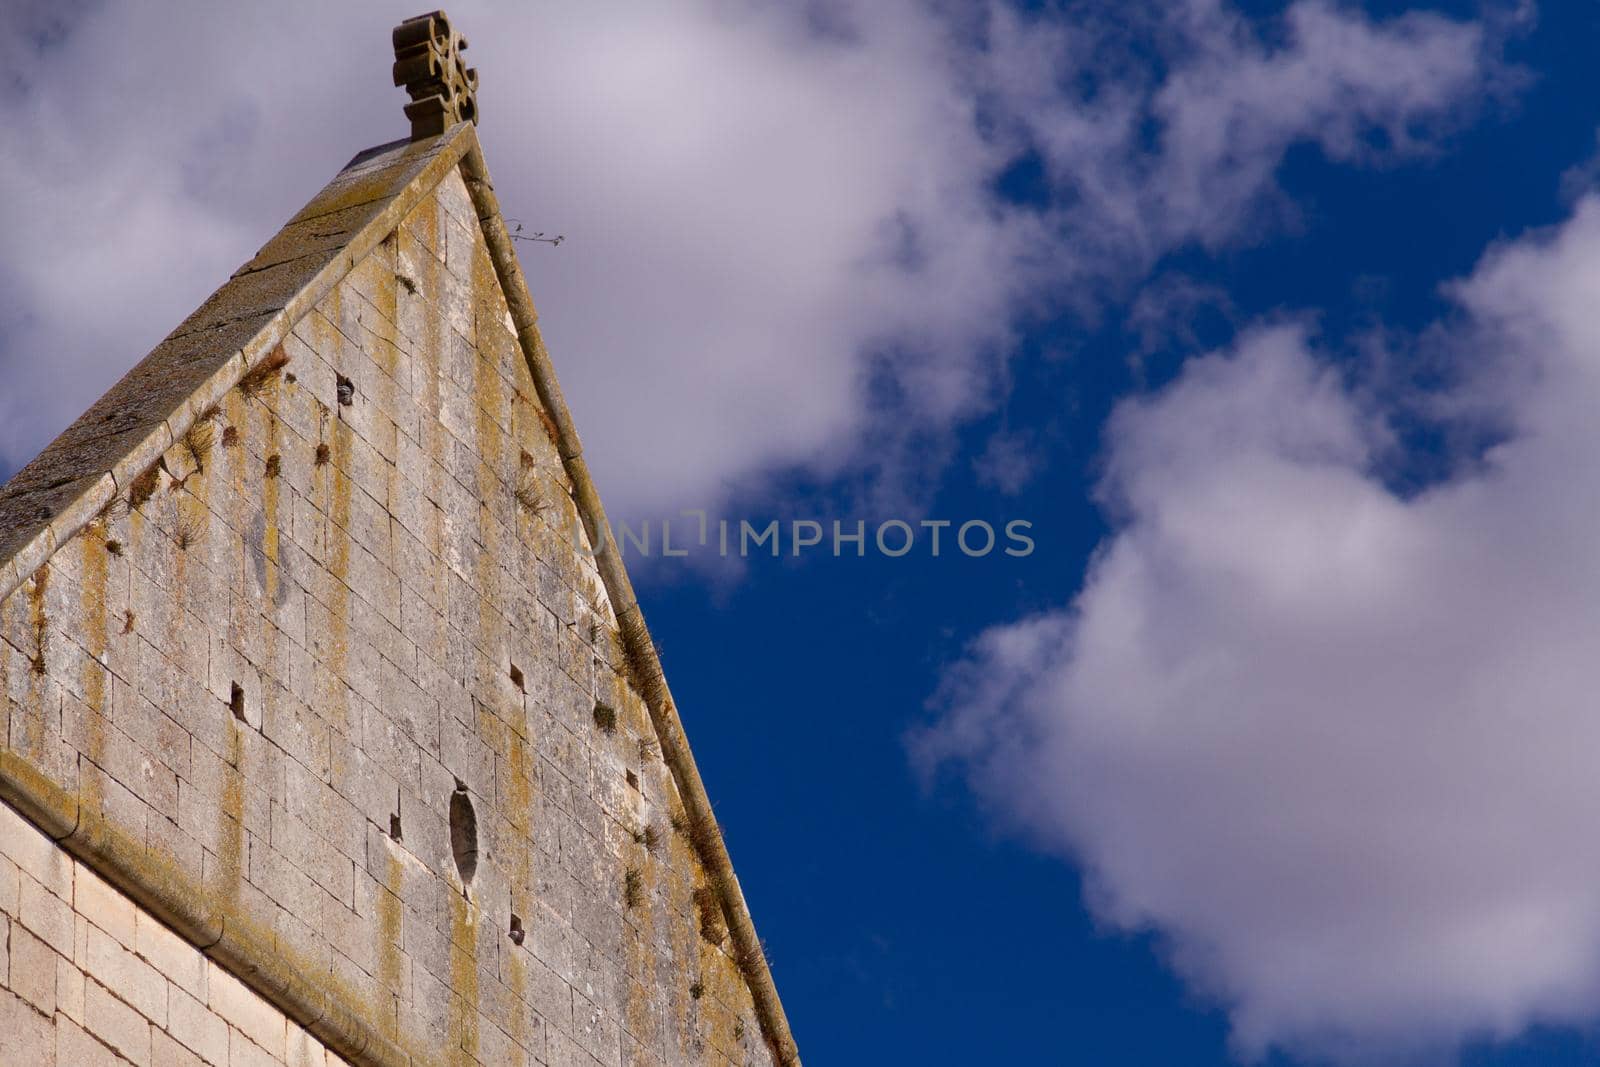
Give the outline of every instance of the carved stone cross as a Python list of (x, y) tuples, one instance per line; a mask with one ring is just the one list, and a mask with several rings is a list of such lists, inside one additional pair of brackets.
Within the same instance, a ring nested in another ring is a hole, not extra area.
[(468, 46), (467, 40), (453, 28), (447, 15), (441, 10), (405, 20), (392, 31), (395, 56), (393, 71), (394, 84), (405, 88), (412, 100), (404, 109), (412, 124), (411, 140), (415, 141), (440, 134), (459, 121), (477, 122), (476, 98), (477, 71), (466, 66), (461, 54)]

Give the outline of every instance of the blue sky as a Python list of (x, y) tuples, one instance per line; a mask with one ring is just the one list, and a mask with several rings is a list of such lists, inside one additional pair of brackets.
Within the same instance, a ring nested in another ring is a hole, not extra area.
[[(604, 18), (562, 5), (452, 7), (480, 69), (485, 150), (506, 208), (565, 243), (525, 246), (522, 258), (610, 510), (634, 524), (699, 507), (730, 519), (1031, 521), (1031, 555), (835, 556), (637, 561), (641, 595), (803, 1053), (811, 1063), (1590, 1063), (1600, 1056), (1600, 776), (1592, 775), (1597, 501), (1590, 309), (1600, 288), (1600, 208), (1591, 204), (1600, 109), (1589, 77), (1600, 15), (1590, 4), (1213, 4), (835, 6), (691, 5)], [(276, 19), (173, 7), (200, 100), (112, 48), (147, 22), (116, 4), (31, 13), (7, 32), (0, 221), (16, 239), (0, 255), (0, 472), (17, 468), (202, 298), (356, 150), (403, 130), (384, 55), (387, 27), (409, 8), (342, 7), (310, 41)], [(129, 132), (126, 99), (162, 121)], [(292, 43), (304, 59), (291, 78), (274, 58)]]

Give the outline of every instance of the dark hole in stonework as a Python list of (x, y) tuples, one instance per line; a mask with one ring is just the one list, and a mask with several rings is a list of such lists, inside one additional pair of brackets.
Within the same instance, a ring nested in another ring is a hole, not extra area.
[(523, 673), (515, 663), (511, 663), (509, 672), (510, 678), (514, 685), (520, 690), (525, 690), (525, 681)]
[(452, 852), (457, 870), (464, 886), (470, 885), (476, 872), (478, 857), (477, 822), (474, 809), (465, 785), (458, 780), (449, 805), (449, 821)]
[(237, 683), (232, 683), (230, 694), (230, 708), (235, 719), (242, 722), (246, 720), (245, 709), (245, 694), (243, 688)]
[(393, 840), (400, 841), (402, 838), (402, 826), (400, 814), (396, 813), (390, 815), (389, 826), (389, 835)]
[(342, 406), (351, 406), (353, 402), (354, 390), (353, 382), (347, 377), (340, 375), (337, 378), (336, 391), (338, 404)]
[(513, 913), (510, 920), (510, 927), (509, 936), (513, 943), (517, 945), (521, 945), (525, 938), (525, 931), (523, 927), (522, 921), (519, 916)]
[(639, 789), (639, 782), (636, 774), (633, 771), (629, 770), (625, 772), (627, 784), (638, 792)]

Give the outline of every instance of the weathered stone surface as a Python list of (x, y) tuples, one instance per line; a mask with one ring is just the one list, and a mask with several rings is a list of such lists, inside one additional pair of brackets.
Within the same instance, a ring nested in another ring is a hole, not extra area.
[[(135, 470), (129, 457), (152, 439), (163, 450), (172, 440), (159, 441), (165, 423), (204, 383), (264, 335), (269, 337), (283, 310), (369, 227), (424, 175), (442, 153), (461, 150), (448, 138), (437, 138), (425, 144), (385, 146), (341, 174), (302, 210), (286, 228), (40, 454), (0, 489), (0, 561), (9, 561), (100, 475), (117, 468), (119, 492), (156, 457), (139, 454)], [(0, 596), (26, 576), (0, 564)]]
[[(160, 916), (190, 939), (178, 940), (143, 907), (125, 906), (105, 882), (72, 892), (77, 861), (0, 809), (0, 853), (18, 872), (14, 906), (0, 876), (0, 909), (56, 958), (56, 981), (51, 1016), (13, 995), (52, 1049), (86, 1039), (140, 1062), (261, 1062), (326, 1062), (316, 1033), (362, 1034), (348, 1057), (435, 1063), (768, 1063), (748, 989), (725, 944), (703, 938), (693, 896), (706, 880), (684, 835), (676, 783), (647, 740), (654, 736), (645, 706), (621, 673), (616, 617), (577, 523), (570, 480), (549, 434), (463, 181), (453, 169), (387, 234), (369, 234), (399, 186), (411, 186), (438, 158), (438, 144), (386, 149), (362, 161), (238, 276), (50, 450), (17, 491), (0, 491), (0, 538), (25, 501), (67, 508), (121, 463), (116, 492), (160, 460), (139, 506), (77, 521), (0, 602), (0, 677), (7, 757), (55, 781), (66, 847), (193, 902)], [(371, 246), (340, 282), (286, 324), (274, 309), (293, 305), (356, 231)], [(271, 329), (287, 363), (212, 397), (228, 361), (270, 367), (257, 339)], [(476, 820), (476, 868), (466, 884), (463, 869), (458, 796), (468, 799)], [(163, 444), (134, 472), (121, 449), (152, 448)], [(616, 709), (614, 728), (596, 726), (595, 705)], [(22, 991), (14, 958), (0, 998)], [(236, 979), (272, 989), (277, 1007)]]

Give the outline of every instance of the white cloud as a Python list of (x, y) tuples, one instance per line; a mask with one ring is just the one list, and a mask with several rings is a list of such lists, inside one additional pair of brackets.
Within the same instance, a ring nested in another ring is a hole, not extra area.
[(1262, 328), (1228, 352), (1192, 361), (1169, 388), (1122, 406), (1109, 426), (1104, 501), (1117, 523), (1069, 607), (987, 632), (946, 680), (938, 724), (917, 743), (928, 764), (957, 760), (998, 817), (1085, 866), (1092, 910), (1113, 928), (1158, 931), (1184, 977), (1229, 1008), (1239, 1051), (1254, 1056), (1272, 1045), (1354, 1061), (1445, 1051), (1473, 1036), (1509, 1037), (1532, 1023), (1578, 1024), (1600, 1017), (1600, 714), (1600, 566), (1596, 565), (1600, 510), (1600, 324), (1592, 312), (1600, 284), (1600, 199), (1587, 198), (1563, 227), (1494, 249), (1453, 292), (1467, 321), (1443, 333), (1462, 376), (1439, 407), (1493, 418), (1506, 437), (1443, 481), (1404, 498), (1384, 485), (1395, 447), (1383, 413), (1292, 324)]
[[(1494, 37), (1484, 26), (1414, 11), (1380, 23), (1344, 8), (1313, 0), (1291, 4), (1269, 33), (1219, 0), (1189, 0), (1134, 19), (1133, 29), (1094, 27), (1097, 31), (1004, 14), (995, 21), (996, 91), (1009, 105), (1005, 110), (1040, 149), (1055, 183), (1073, 199), (1067, 218), (1080, 241), (1103, 255), (1150, 259), (1189, 241), (1215, 246), (1260, 235), (1271, 220), (1292, 219), (1293, 210), (1273, 181), (1284, 152), (1295, 143), (1313, 143), (1331, 159), (1380, 164), (1424, 153), (1486, 100), (1499, 98), (1523, 80), (1518, 72), (1485, 60)], [(1087, 75), (1094, 89), (1074, 107), (1052, 106), (1052, 92)], [(1155, 50), (1170, 67), (1164, 81), (1151, 78), (1148, 52)]]
[[(619, 514), (712, 505), (729, 489), (791, 465), (822, 475), (873, 468), (885, 479), (949, 453), (926, 442), (998, 398), (1019, 312), (1064, 301), (1092, 307), (1097, 293), (1183, 242), (1227, 240), (1276, 199), (1272, 174), (1288, 145), (1309, 140), (1340, 159), (1393, 158), (1361, 148), (1381, 128), (1398, 141), (1469, 111), (1498, 67), (1475, 25), (1416, 15), (1379, 23), (1311, 1), (1292, 6), (1276, 43), (1210, 0), (1158, 7), (1136, 48), (1115, 30), (1117, 9), (1084, 7), (1039, 22), (997, 6), (963, 18), (912, 0), (825, 8), (710, 1), (668, 5), (451, 5), (482, 74), (482, 132), (503, 204), (532, 228), (566, 234), (562, 247), (528, 246), (522, 258), (605, 496)], [(0, 467), (23, 461), (192, 308), (357, 149), (404, 131), (399, 92), (388, 87), (388, 26), (414, 10), (407, 4), (229, 6), (186, 2), (152, 13), (139, 4), (23, 8), (0, 37), (9, 82), (0, 89), (0, 284)], [(1045, 209), (1005, 207), (990, 192), (995, 174), (1028, 142), (1039, 144), (1059, 200)]]

